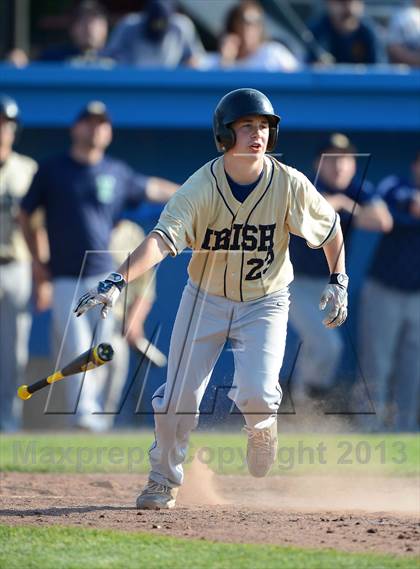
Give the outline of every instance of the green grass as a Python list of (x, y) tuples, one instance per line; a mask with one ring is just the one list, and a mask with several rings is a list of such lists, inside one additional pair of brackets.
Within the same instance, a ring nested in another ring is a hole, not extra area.
[(129, 569), (133, 568), (161, 569), (165, 568), (178, 569), (192, 568), (197, 569), (296, 569), (414, 569), (418, 566), (416, 559), (368, 554), (351, 554), (328, 550), (307, 550), (287, 547), (217, 543), (194, 540), (185, 540), (147, 534), (60, 527), (40, 528), (0, 526), (0, 568), (11, 569), (105, 569)]
[[(372, 435), (356, 434), (289, 434), (280, 434), (278, 458), (271, 474), (289, 475), (358, 474), (401, 476), (413, 476), (419, 474), (420, 439), (417, 435), (383, 434)], [(139, 431), (139, 433), (115, 433), (103, 435), (90, 435), (66, 433), (47, 434), (33, 433), (22, 433), (0, 437), (0, 470), (7, 471), (38, 472), (125, 473), (129, 472), (146, 473), (149, 467), (147, 453), (154, 436), (151, 432)], [(240, 433), (198, 432), (192, 436), (187, 468), (195, 452), (200, 461), (206, 463), (219, 474), (247, 474), (245, 461), (246, 437)]]

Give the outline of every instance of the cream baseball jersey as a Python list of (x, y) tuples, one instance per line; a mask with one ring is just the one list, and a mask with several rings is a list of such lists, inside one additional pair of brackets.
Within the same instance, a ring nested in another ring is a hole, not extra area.
[(214, 159), (195, 172), (172, 197), (164, 209), (156, 226), (153, 230), (163, 238), (174, 257), (187, 247), (194, 251), (188, 269), (189, 276), (193, 283), (211, 294), (237, 301), (251, 301), (282, 289), (293, 280), (293, 270), (288, 251), (289, 233), (303, 237), (311, 248), (320, 248), (333, 239), (338, 229), (338, 217), (334, 210), (302, 173), (266, 155), (262, 175), (258, 184), (242, 204), (236, 200), (231, 191), (225, 174), (223, 157)]
[[(19, 203), (28, 190), (37, 168), (36, 162), (27, 156), (12, 152), (2, 167), (0, 175), (0, 257), (12, 259), (20, 261), (29, 260), (30, 256), (21, 230), (18, 221), (18, 215)], [(42, 225), (42, 221), (39, 210), (33, 221), (37, 226)]]

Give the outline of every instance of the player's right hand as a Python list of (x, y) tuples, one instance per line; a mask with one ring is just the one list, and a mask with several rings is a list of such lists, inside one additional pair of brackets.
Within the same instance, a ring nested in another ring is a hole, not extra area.
[(115, 303), (124, 287), (127, 283), (122, 275), (118, 273), (112, 273), (104, 280), (99, 282), (96, 288), (90, 290), (80, 297), (74, 311), (77, 317), (82, 315), (95, 306), (102, 304), (101, 314), (102, 318), (106, 318), (109, 311)]

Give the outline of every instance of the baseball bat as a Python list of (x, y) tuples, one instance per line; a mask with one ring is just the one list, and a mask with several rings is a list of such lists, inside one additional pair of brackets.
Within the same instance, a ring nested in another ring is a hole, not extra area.
[(21, 399), (26, 400), (30, 398), (32, 394), (55, 382), (72, 375), (96, 368), (112, 360), (114, 353), (112, 346), (107, 343), (101, 343), (78, 356), (67, 365), (53, 374), (30, 385), (21, 385), (18, 389), (17, 394)]

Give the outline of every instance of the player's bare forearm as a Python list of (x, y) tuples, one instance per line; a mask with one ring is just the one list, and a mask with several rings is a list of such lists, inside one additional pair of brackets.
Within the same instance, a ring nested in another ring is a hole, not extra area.
[(418, 50), (410, 49), (401, 44), (393, 43), (388, 46), (388, 51), (391, 61), (397, 63), (403, 63), (411, 66), (416, 67), (420, 66), (420, 55)]
[(34, 282), (38, 285), (46, 281), (50, 280), (49, 270), (46, 263), (48, 255), (48, 239), (44, 228), (33, 223), (33, 219), (34, 215), (30, 215), (21, 209), (19, 215), (19, 222), (27, 245), (32, 258), (33, 263), (32, 265)]
[(102, 318), (106, 318), (109, 311), (117, 300), (125, 284), (130, 283), (144, 274), (165, 258), (169, 251), (169, 249), (160, 235), (152, 232), (146, 238), (124, 262), (118, 267), (117, 272), (113, 272), (104, 280), (99, 282), (97, 286), (87, 292), (80, 297), (74, 309), (76, 316), (79, 317), (89, 310), (96, 306), (100, 305)]
[(165, 179), (157, 177), (150, 177), (148, 181), (146, 189), (146, 193), (147, 199), (153, 202), (161, 203), (165, 203), (169, 200), (179, 187), (179, 185)]
[(369, 205), (364, 206), (359, 208), (359, 214), (356, 216), (355, 221), (357, 227), (370, 231), (387, 232), (391, 231), (393, 226), (393, 219), (384, 201), (378, 200)]
[(140, 338), (144, 336), (144, 324), (153, 305), (146, 298), (138, 297), (130, 307), (126, 321), (124, 333), (127, 340), (130, 344), (134, 344)]
[(347, 196), (343, 193), (333, 195), (323, 194), (323, 196), (333, 208), (337, 211), (346, 211), (352, 215), (357, 215), (358, 204), (353, 200)]
[(324, 253), (330, 270), (330, 274), (335, 273), (345, 273), (345, 253), (343, 235), (340, 227), (336, 235), (332, 241), (327, 244), (323, 247)]
[(41, 262), (41, 257), (39, 243), (38, 229), (34, 228), (31, 222), (31, 216), (24, 211), (22, 209), (19, 214), (19, 222), (27, 245), (33, 260), (36, 262)]
[(127, 283), (131, 282), (142, 275), (164, 259), (169, 252), (168, 246), (167, 246), (162, 238), (159, 234), (152, 232), (146, 238), (124, 262), (117, 270), (124, 278)]
[(142, 297), (137, 297), (133, 303), (130, 307), (128, 317), (128, 325), (138, 325), (143, 326), (152, 307), (152, 304), (149, 300)]

